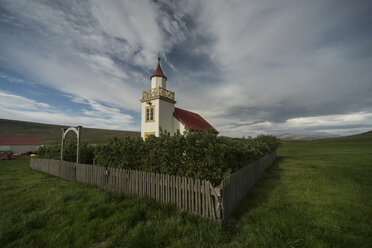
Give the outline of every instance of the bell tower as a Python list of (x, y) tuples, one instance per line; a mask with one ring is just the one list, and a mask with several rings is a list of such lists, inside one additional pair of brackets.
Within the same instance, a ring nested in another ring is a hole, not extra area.
[(156, 68), (153, 74), (150, 78), (151, 82), (151, 88), (156, 88), (159, 86), (162, 88), (166, 89), (166, 84), (167, 78), (164, 74), (160, 65), (160, 58), (158, 58), (158, 63)]
[(156, 68), (154, 72), (150, 78), (151, 84), (151, 89), (147, 90), (143, 90), (142, 94), (141, 105), (141, 136), (144, 140), (150, 135), (159, 136), (161, 130), (164, 132), (169, 132), (172, 136), (174, 132), (173, 127), (173, 116), (175, 104), (175, 93), (167, 90), (166, 87), (167, 78), (163, 72), (160, 63), (160, 58), (158, 58), (158, 63)]

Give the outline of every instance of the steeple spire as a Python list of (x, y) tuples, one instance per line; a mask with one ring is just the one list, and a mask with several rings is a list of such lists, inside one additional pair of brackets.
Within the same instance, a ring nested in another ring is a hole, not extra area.
[(160, 64), (160, 57), (158, 57), (158, 63), (156, 68), (153, 74), (150, 78), (151, 80), (154, 77), (162, 77), (166, 79), (167, 79), (167, 78), (163, 72), (161, 67)]

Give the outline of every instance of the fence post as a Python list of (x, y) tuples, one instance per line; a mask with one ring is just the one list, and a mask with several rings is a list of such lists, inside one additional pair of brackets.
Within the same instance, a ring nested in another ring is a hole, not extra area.
[[(223, 193), (223, 187), (221, 187), (217, 192), (217, 196), (218, 204), (217, 208), (218, 214), (218, 221), (222, 224), (224, 224), (225, 218), (224, 219), (224, 214)], [(222, 182), (221, 185), (223, 185)]]
[(215, 211), (216, 219), (219, 223), (223, 224), (223, 198), (222, 194), (223, 194), (222, 190), (222, 186), (220, 189), (221, 183), (220, 186), (216, 188), (214, 188), (211, 184), (211, 192), (215, 199)]
[(74, 179), (73, 177), (74, 181), (78, 181), (76, 179), (76, 166), (79, 164), (77, 163), (73, 165)]

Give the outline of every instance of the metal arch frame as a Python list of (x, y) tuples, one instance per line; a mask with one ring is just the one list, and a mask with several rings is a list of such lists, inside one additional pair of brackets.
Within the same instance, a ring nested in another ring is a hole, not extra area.
[(75, 127), (70, 127), (66, 129), (62, 128), (62, 136), (61, 153), (61, 161), (63, 161), (64, 157), (64, 149), (65, 139), (68, 132), (71, 131), (75, 132), (77, 136), (77, 152), (76, 163), (80, 163), (80, 146), (81, 134), (82, 126), (77, 126)]

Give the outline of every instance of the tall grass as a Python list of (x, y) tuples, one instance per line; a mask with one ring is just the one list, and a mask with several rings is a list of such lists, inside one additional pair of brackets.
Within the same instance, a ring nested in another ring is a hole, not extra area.
[(278, 151), (278, 162), (267, 171), (265, 175), (238, 207), (225, 228), (215, 223), (180, 211), (171, 206), (159, 204), (149, 199), (110, 193), (89, 185), (68, 181), (31, 170), (28, 160), (0, 161), (0, 247), (369, 247), (372, 243), (372, 180), (372, 142), (370, 138), (366, 139), (357, 139), (283, 143)]

